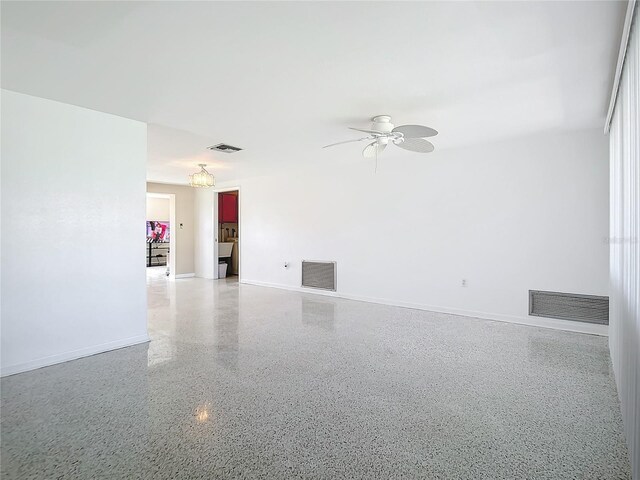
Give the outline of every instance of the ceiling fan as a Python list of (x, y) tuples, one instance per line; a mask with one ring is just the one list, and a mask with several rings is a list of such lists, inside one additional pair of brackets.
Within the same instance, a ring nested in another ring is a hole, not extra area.
[(363, 157), (368, 158), (377, 157), (386, 147), (390, 143), (406, 150), (422, 153), (429, 153), (434, 151), (434, 145), (424, 138), (434, 136), (439, 133), (432, 128), (420, 125), (404, 125), (396, 127), (391, 122), (391, 117), (387, 115), (380, 115), (372, 118), (373, 123), (370, 130), (349, 127), (350, 129), (370, 134), (368, 136), (357, 139), (343, 141), (324, 146), (323, 148), (331, 147), (336, 145), (367, 140), (374, 140), (363, 149)]

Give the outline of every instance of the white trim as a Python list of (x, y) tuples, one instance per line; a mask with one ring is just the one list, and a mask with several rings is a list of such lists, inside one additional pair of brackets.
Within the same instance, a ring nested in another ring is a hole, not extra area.
[[(175, 186), (186, 187), (190, 187), (190, 185), (188, 182), (184, 183), (176, 183), (174, 180), (173, 182), (159, 181), (151, 180), (147, 179), (146, 182), (147, 183)], [(198, 188), (196, 187), (191, 187), (194, 188)]]
[(183, 274), (177, 274), (173, 277), (176, 279), (180, 279), (189, 278), (195, 277), (195, 273), (187, 273)]
[(162, 193), (148, 192), (147, 191), (147, 196), (148, 198), (152, 198), (169, 199), (169, 194)]
[(239, 283), (281, 289), (317, 295), (321, 295), (371, 303), (456, 315), (503, 322), (582, 333), (604, 336), (608, 336), (608, 326), (550, 318), (507, 315), (465, 310), (439, 306), (420, 304), (353, 295), (343, 294), (335, 292), (314, 290), (305, 288), (250, 280), (240, 279)]
[(24, 363), (5, 366), (2, 366), (0, 376), (4, 377), (69, 361), (109, 351), (149, 342), (150, 338), (147, 334), (136, 336), (105, 343), (41, 358)]
[(628, 46), (634, 10), (636, 5), (636, 0), (628, 0), (626, 15), (622, 35), (612, 89), (609, 106), (605, 122), (604, 133), (608, 134), (609, 132), (613, 114), (615, 108), (619, 87), (621, 77)]
[(172, 193), (173, 194), (165, 194), (169, 197), (170, 211), (170, 229), (173, 229), (170, 232), (169, 261), (169, 278), (175, 278), (177, 259), (177, 236), (176, 205), (176, 194)]
[(214, 188), (214, 193), (222, 193), (229, 192), (238, 191), (240, 190), (240, 186), (232, 186), (228, 187)]

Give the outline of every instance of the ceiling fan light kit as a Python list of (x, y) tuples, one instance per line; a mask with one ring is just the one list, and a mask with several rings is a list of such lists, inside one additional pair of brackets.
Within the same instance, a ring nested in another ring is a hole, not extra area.
[(374, 140), (363, 149), (363, 155), (366, 159), (375, 157), (384, 150), (389, 143), (391, 143), (406, 150), (421, 153), (429, 153), (434, 151), (435, 146), (424, 138), (433, 137), (439, 133), (432, 128), (420, 125), (406, 125), (395, 127), (391, 121), (391, 117), (387, 115), (379, 115), (372, 118), (372, 124), (371, 129), (362, 129), (353, 127), (349, 127), (350, 129), (370, 134), (367, 137), (339, 142), (325, 146), (324, 148), (346, 143), (357, 142), (365, 140)]

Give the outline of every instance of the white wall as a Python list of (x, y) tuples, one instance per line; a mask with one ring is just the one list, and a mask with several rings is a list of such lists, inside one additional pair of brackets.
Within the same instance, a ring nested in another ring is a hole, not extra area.
[(146, 124), (78, 107), (2, 90), (2, 145), (1, 199), (3, 231), (1, 250), (2, 272), (1, 288), (2, 292), (1, 359), (3, 375), (14, 373), (148, 340), (146, 327), (145, 246), (144, 241), (145, 229)]
[(631, 458), (634, 479), (640, 479), (640, 33), (637, 22), (639, 18), (636, 5), (635, 21), (633, 25), (610, 131), (611, 151), (611, 255), (610, 278), (611, 291), (610, 306), (610, 351), (618, 389), (627, 442)]
[[(147, 195), (146, 204), (146, 219), (149, 221), (161, 221), (170, 222), (170, 203), (169, 198), (165, 198), (155, 197), (151, 195)], [(174, 228), (174, 226), (170, 224), (170, 228)]]
[[(271, 176), (241, 180), (241, 222), (242, 280), (246, 282), (296, 288), (301, 284), (301, 259), (338, 261), (338, 294), (348, 297), (518, 322), (606, 334), (607, 327), (528, 316), (528, 289), (537, 289), (608, 296), (608, 142), (600, 129), (564, 134), (539, 135), (465, 149), (435, 152), (424, 156), (389, 147), (381, 157), (377, 175), (373, 171), (373, 161), (360, 159), (358, 149), (338, 146), (312, 167)], [(284, 261), (290, 262), (290, 269), (283, 268)], [(462, 278), (467, 280), (467, 287), (461, 287)]]
[(217, 224), (214, 213), (214, 196), (217, 195), (212, 189), (197, 188), (195, 192), (195, 238), (194, 242), (195, 262), (195, 273), (197, 277), (207, 278), (212, 279), (217, 277), (214, 267), (214, 247), (215, 227)]

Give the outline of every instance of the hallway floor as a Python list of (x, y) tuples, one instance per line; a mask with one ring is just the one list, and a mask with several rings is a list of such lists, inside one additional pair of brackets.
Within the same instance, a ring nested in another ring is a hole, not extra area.
[(273, 479), (306, 478), (555, 479), (624, 479), (631, 478), (617, 398), (605, 338), (237, 284), (237, 278), (215, 281), (198, 279), (168, 280), (162, 275), (148, 275), (150, 344), (138, 345), (1, 379), (2, 479), (99, 478), (256, 478)]

